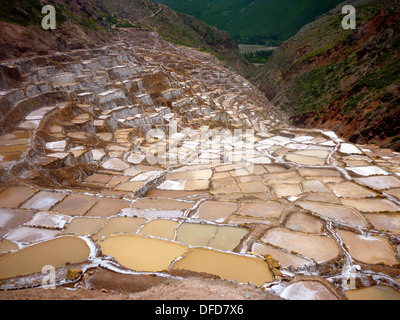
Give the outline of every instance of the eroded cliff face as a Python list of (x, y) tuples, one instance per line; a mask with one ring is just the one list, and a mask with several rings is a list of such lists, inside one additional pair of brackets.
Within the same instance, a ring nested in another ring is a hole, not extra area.
[(400, 9), (397, 1), (366, 1), (354, 3), (357, 13), (357, 28), (353, 30), (342, 30), (341, 21), (344, 16), (341, 12), (341, 6), (303, 28), (299, 33), (281, 46), (255, 80), (259, 87), (276, 106), (290, 115), (293, 124), (304, 127), (329, 128), (353, 142), (363, 143), (372, 142), (379, 145), (399, 150), (400, 111), (399, 106), (400, 43), (399, 32)]

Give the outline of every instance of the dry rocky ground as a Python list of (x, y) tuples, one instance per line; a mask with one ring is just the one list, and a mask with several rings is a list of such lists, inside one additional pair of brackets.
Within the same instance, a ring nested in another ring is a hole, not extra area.
[[(400, 268), (399, 256), (400, 232), (400, 154), (371, 145), (355, 145), (345, 141), (329, 131), (298, 129), (285, 124), (268, 101), (248, 82), (208, 54), (166, 43), (154, 33), (131, 31), (119, 42), (107, 47), (73, 51), (3, 63), (5, 82), (18, 84), (0, 92), (2, 111), (0, 145), (1, 188), (0, 197), (0, 299), (347, 299), (351, 289), (371, 288), (398, 299)], [(43, 266), (54, 266), (56, 290), (44, 290), (40, 285), (52, 282), (48, 273), (41, 273)]]

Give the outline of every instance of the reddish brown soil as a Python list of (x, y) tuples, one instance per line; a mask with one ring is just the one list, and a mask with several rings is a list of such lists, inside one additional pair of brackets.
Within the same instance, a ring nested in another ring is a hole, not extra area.
[(102, 269), (96, 269), (91, 275), (87, 274), (84, 278), (87, 278), (79, 284), (78, 288), (74, 289), (63, 287), (57, 287), (55, 290), (39, 288), (7, 291), (0, 291), (0, 300), (85, 300), (89, 299), (102, 300), (281, 300), (280, 298), (269, 294), (263, 290), (252, 287), (248, 285), (241, 285), (219, 279), (215, 279), (207, 277), (190, 276), (188, 272), (177, 272), (186, 278), (170, 278), (153, 275), (125, 275)]

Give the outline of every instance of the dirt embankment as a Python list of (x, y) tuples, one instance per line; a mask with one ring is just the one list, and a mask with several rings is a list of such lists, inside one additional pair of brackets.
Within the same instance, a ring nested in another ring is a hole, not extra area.
[(272, 295), (263, 290), (215, 278), (210, 275), (203, 277), (196, 277), (193, 273), (186, 271), (174, 271), (177, 274), (166, 277), (154, 275), (128, 275), (120, 274), (100, 268), (85, 273), (77, 288), (57, 287), (55, 290), (39, 288), (9, 291), (0, 291), (0, 300), (84, 300), (88, 299), (103, 300), (282, 300), (281, 298)]

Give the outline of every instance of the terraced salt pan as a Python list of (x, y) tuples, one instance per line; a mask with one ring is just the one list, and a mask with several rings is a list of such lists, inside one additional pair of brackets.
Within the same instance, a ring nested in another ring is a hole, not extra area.
[(393, 265), (398, 263), (394, 252), (387, 240), (383, 238), (374, 236), (364, 236), (341, 230), (337, 230), (337, 233), (342, 240), (345, 244), (348, 249), (351, 256), (356, 259), (362, 262), (369, 264), (373, 264), (384, 263), (389, 265)]
[(138, 228), (148, 221), (144, 218), (124, 217), (114, 217), (109, 220), (106, 223), (98, 232), (93, 235), (93, 240), (97, 240), (105, 236), (117, 233), (136, 233), (138, 230)]
[(296, 204), (305, 209), (315, 213), (319, 215), (324, 218), (330, 219), (347, 224), (359, 227), (363, 227), (366, 226), (366, 222), (362, 215), (355, 210), (351, 208), (316, 202), (310, 201), (298, 201)]
[(0, 241), (0, 256), (3, 254), (8, 253), (11, 251), (18, 250), (19, 248), (18, 244), (14, 242), (5, 240), (1, 240), (3, 241)]
[(176, 240), (193, 246), (206, 246), (210, 240), (216, 232), (218, 228), (216, 225), (188, 223), (183, 223), (177, 230), (176, 236)]
[(17, 140), (30, 138), (31, 133), (28, 131), (13, 131), (15, 132), (5, 134), (1, 136), (0, 137), (0, 141)]
[(341, 204), (338, 197), (333, 193), (329, 193), (326, 192), (322, 193), (310, 193), (305, 197), (303, 199), (308, 201), (319, 202), (323, 202), (333, 204)]
[(127, 158), (127, 162), (131, 163), (132, 164), (139, 164), (143, 162), (146, 157), (146, 156), (139, 153), (133, 153)]
[(195, 203), (193, 202), (185, 201), (181, 201), (170, 199), (151, 199), (147, 198), (145, 199), (140, 199), (135, 202), (131, 207), (131, 208), (140, 209), (148, 209), (171, 210), (185, 210), (189, 209), (193, 207)]
[(185, 171), (175, 171), (167, 174), (166, 178), (172, 180), (208, 180), (211, 178), (212, 174), (212, 170), (210, 169), (203, 169), (205, 170)]
[(40, 192), (36, 194), (22, 205), (21, 208), (29, 209), (48, 210), (54, 206), (55, 204), (64, 199), (67, 195), (66, 193), (59, 193), (47, 191), (40, 191)]
[(199, 207), (197, 211), (193, 216), (193, 218), (206, 220), (218, 222), (224, 222), (226, 218), (233, 214), (238, 208), (238, 205), (234, 202), (224, 202), (208, 201), (204, 201)]
[(278, 184), (297, 184), (303, 180), (303, 178), (295, 171), (289, 171), (287, 172), (280, 172), (263, 175), (262, 180), (265, 184), (269, 185)]
[(230, 175), (233, 177), (251, 177), (258, 176), (269, 172), (265, 170), (263, 166), (259, 165), (250, 166), (248, 167), (242, 168), (234, 170), (229, 171)]
[(51, 150), (54, 151), (60, 151), (60, 152), (64, 151), (67, 145), (66, 139), (61, 141), (57, 141), (51, 142), (46, 143), (46, 148)]
[(164, 190), (170, 190), (181, 191), (185, 190), (186, 185), (186, 181), (184, 180), (175, 181), (173, 180), (167, 180), (157, 187), (157, 189)]
[(313, 264), (313, 262), (290, 253), (287, 253), (264, 244), (256, 242), (252, 247), (252, 252), (263, 255), (269, 255), (279, 262), (280, 265), (287, 268), (291, 267), (298, 268)]
[(72, 194), (65, 198), (62, 202), (58, 204), (54, 207), (54, 211), (62, 214), (74, 216), (79, 215), (83, 215), (96, 203), (98, 199), (94, 196), (81, 195), (77, 194)]
[(4, 168), (8, 167), (20, 159), (22, 155), (22, 152), (18, 152), (6, 153), (0, 151), (0, 166)]
[(400, 200), (400, 188), (395, 188), (397, 189), (392, 189), (388, 191), (386, 191), (387, 194), (396, 198), (399, 200)]
[(307, 181), (303, 181), (302, 184), (304, 192), (310, 192), (319, 193), (330, 192), (330, 190), (324, 183), (319, 180), (305, 180)]
[(365, 217), (371, 222), (375, 229), (382, 231), (388, 231), (396, 235), (400, 235), (400, 215), (393, 213), (395, 214), (366, 214)]
[(154, 209), (150, 208), (142, 209), (130, 208), (126, 208), (121, 211), (121, 215), (123, 216), (130, 217), (141, 217), (149, 219), (169, 219), (180, 218), (184, 217), (184, 211), (178, 210), (170, 210)]
[(400, 188), (400, 180), (396, 178), (393, 176), (370, 176), (372, 177), (360, 178), (355, 178), (354, 180), (361, 184), (365, 185), (373, 189), (384, 190), (390, 189), (393, 188)]
[(270, 219), (278, 219), (284, 210), (285, 206), (275, 201), (268, 201), (266, 202), (243, 202), (240, 210), (237, 214), (244, 216), (256, 217)]
[(207, 224), (189, 223), (183, 223), (176, 229), (176, 240), (192, 246), (206, 246), (221, 250), (232, 251), (238, 246), (243, 238), (248, 234), (249, 229), (231, 226), (220, 226)]
[(341, 201), (344, 205), (349, 206), (355, 208), (361, 212), (385, 212), (387, 211), (400, 212), (400, 207), (393, 203), (388, 200), (382, 199), (364, 199), (361, 201), (358, 199), (342, 199)]
[(0, 153), (3, 154), (16, 153), (20, 153), (20, 154), (25, 151), (28, 147), (28, 145), (26, 144), (24, 145), (14, 145), (4, 146), (0, 146)]
[(233, 251), (240, 243), (243, 238), (248, 234), (249, 230), (245, 228), (241, 228), (234, 226), (221, 226), (217, 229), (213, 238), (209, 241), (207, 246), (217, 249), (225, 251)]
[(335, 183), (329, 184), (329, 186), (337, 196), (344, 198), (359, 198), (374, 197), (378, 194), (377, 193), (372, 191), (355, 183), (350, 181), (345, 181), (347, 182)]
[(318, 281), (299, 281), (294, 283), (293, 283), (286, 287), (280, 296), (285, 299), (290, 300), (339, 300), (334, 293), (328, 289), (328, 288)]
[(131, 181), (127, 182), (123, 182), (116, 186), (115, 189), (116, 190), (118, 191), (133, 192), (137, 190), (145, 184), (145, 181)]
[(166, 270), (168, 270), (173, 261), (184, 254), (189, 248), (185, 245), (169, 241), (132, 234), (122, 234), (118, 235), (112, 235), (97, 241), (104, 255), (109, 255), (114, 257), (120, 264), (129, 269), (141, 272), (156, 272)]
[(78, 217), (74, 217), (69, 223), (63, 232), (63, 234), (69, 235), (67, 234), (69, 234), (77, 236), (90, 236), (99, 230), (107, 221), (105, 218), (100, 218)]
[(244, 256), (212, 250), (204, 248), (192, 248), (184, 257), (173, 264), (172, 269), (183, 269), (198, 272), (203, 272), (220, 276), (222, 279), (234, 280), (240, 283), (249, 283), (250, 281), (257, 286), (261, 286), (267, 282), (270, 282), (274, 279), (266, 262), (259, 258), (255, 257)]
[(330, 152), (329, 151), (319, 150), (298, 150), (300, 151), (293, 152), (285, 155), (285, 159), (288, 161), (303, 165), (324, 165), (327, 158)]
[(0, 207), (5, 208), (15, 208), (17, 207), (23, 202), (29, 198), (37, 192), (37, 190), (35, 189), (21, 186), (17, 186), (15, 187), (10, 187), (0, 193)]
[(120, 175), (113, 175), (111, 179), (106, 185), (107, 188), (113, 188), (124, 182), (126, 182), (130, 180), (130, 178), (126, 176)]
[(131, 166), (130, 165), (120, 159), (116, 158), (112, 158), (106, 161), (102, 164), (103, 168), (111, 170), (120, 171), (126, 170), (127, 169)]
[(391, 287), (381, 285), (383, 286), (378, 286), (368, 287), (360, 289), (346, 291), (345, 294), (349, 300), (376, 300), (374, 301), (381, 300), (400, 300), (400, 292), (396, 290)]
[(212, 183), (212, 187), (213, 193), (218, 194), (224, 194), (229, 193), (227, 194), (234, 193), (240, 193), (241, 191), (234, 178), (223, 178), (221, 179), (213, 180)]
[(90, 183), (98, 183), (104, 185), (105, 185), (110, 181), (112, 177), (111, 175), (101, 174), (95, 174), (86, 178), (85, 182)]
[(114, 215), (120, 212), (122, 209), (130, 207), (130, 202), (121, 199), (107, 198), (102, 198), (85, 214), (85, 216), (104, 217), (109, 217)]
[(320, 234), (322, 230), (323, 226), (323, 222), (316, 218), (310, 215), (298, 212), (292, 214), (288, 220), (285, 225), (285, 227), (291, 229), (295, 231), (300, 231), (310, 233)]
[(359, 167), (350, 167), (346, 168), (346, 169), (355, 173), (362, 176), (366, 176), (383, 175), (389, 175), (389, 173), (381, 168), (376, 166), (363, 166)]
[(188, 180), (187, 182), (186, 180), (185, 190), (188, 191), (205, 191), (209, 189), (209, 181), (207, 180)]
[(339, 151), (344, 154), (362, 154), (362, 151), (352, 144), (348, 143), (342, 143), (340, 147)]
[(278, 198), (292, 197), (296, 197), (301, 195), (303, 193), (299, 184), (274, 184), (274, 189), (275, 193)]
[(307, 178), (308, 177), (339, 177), (341, 176), (339, 172), (338, 171), (334, 169), (316, 168), (299, 168), (298, 170), (301, 175)]
[(61, 232), (57, 230), (53, 230), (38, 228), (34, 228), (22, 226), (12, 230), (5, 238), (5, 239), (12, 241), (31, 243), (41, 241), (48, 240), (54, 238)]
[(38, 212), (33, 216), (31, 220), (26, 223), (27, 226), (47, 228), (54, 229), (61, 229), (70, 221), (71, 217), (63, 215), (52, 213), (54, 212)]
[(162, 174), (162, 171), (157, 171), (158, 170), (154, 171), (145, 171), (137, 175), (133, 178), (132, 177), (131, 181), (147, 181), (157, 177), (161, 174)]
[(57, 268), (63, 267), (68, 263), (84, 263), (89, 257), (90, 253), (90, 249), (85, 241), (76, 237), (66, 236), (64, 237), (59, 237), (55, 239), (43, 242), (24, 248), (20, 250), (0, 257), (0, 279), (5, 279), (23, 275), (28, 275), (34, 273), (41, 272), (44, 265), (51, 265)]
[(5, 228), (12, 229), (17, 227), (23, 224), (28, 221), (32, 218), (35, 211), (34, 210), (30, 210), (8, 209), (0, 209), (0, 228)]
[(268, 164), (272, 163), (271, 159), (265, 156), (256, 156), (256, 157), (248, 159), (246, 159), (247, 162), (255, 164)]
[(141, 228), (139, 232), (144, 235), (149, 235), (166, 239), (173, 240), (175, 239), (175, 235), (176, 231), (175, 230), (179, 224), (179, 222), (171, 220), (157, 219), (158, 220), (154, 220), (150, 221)]
[(56, 106), (51, 106), (49, 107), (43, 107), (37, 110), (32, 111), (31, 113), (27, 115), (25, 119), (28, 120), (40, 120), (47, 114), (51, 111), (57, 108)]
[(305, 257), (313, 259), (318, 263), (322, 263), (336, 258), (339, 254), (340, 250), (336, 242), (327, 237), (316, 235), (306, 234), (301, 232), (297, 232), (282, 228), (275, 228), (268, 230), (261, 240), (265, 243), (269, 243), (273, 245), (289, 251), (289, 252), (293, 251), (298, 253)]

